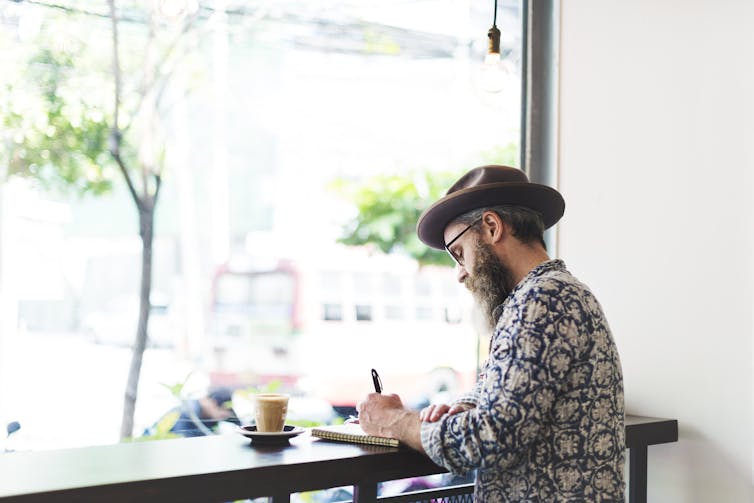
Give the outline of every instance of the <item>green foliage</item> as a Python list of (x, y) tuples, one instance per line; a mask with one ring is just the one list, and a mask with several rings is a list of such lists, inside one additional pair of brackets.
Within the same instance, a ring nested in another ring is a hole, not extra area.
[(236, 392), (240, 392), (247, 397), (250, 397), (255, 394), (260, 393), (275, 393), (279, 391), (283, 384), (281, 380), (275, 379), (264, 385), (258, 386), (252, 386), (247, 388), (243, 390), (239, 390)]
[[(40, 34), (21, 43), (6, 31), (0, 30), (0, 50), (5, 56), (3, 70), (0, 74), (0, 181), (13, 175), (32, 179), (42, 189), (62, 193), (99, 195), (108, 192), (121, 176), (120, 169), (110, 154), (110, 135), (114, 122), (115, 77), (113, 71), (112, 31), (106, 3), (101, 2), (96, 9), (102, 16), (44, 9)], [(135, 22), (121, 22), (119, 44), (121, 87), (118, 125), (120, 130), (119, 155), (136, 186), (151, 173), (162, 173), (164, 158), (165, 117), (169, 116), (169, 106), (166, 102), (172, 75), (182, 73), (185, 82), (194, 67), (198, 68), (195, 46), (200, 37), (181, 22), (151, 25), (152, 7), (149, 2), (118, 1), (117, 6), (120, 13)], [(178, 92), (187, 91), (185, 84)]]
[(302, 419), (295, 420), (291, 419), (286, 419), (285, 425), (300, 426), (298, 427), (309, 428), (323, 425), (322, 421), (317, 421)]
[[(342, 178), (336, 179), (330, 184), (330, 188), (352, 204), (357, 215), (344, 225), (343, 233), (338, 242), (351, 246), (372, 246), (385, 253), (405, 253), (424, 265), (454, 266), (452, 260), (445, 252), (430, 248), (420, 242), (416, 234), (416, 224), (422, 212), (446, 193), (447, 189), (463, 174), (463, 170), (458, 172), (438, 172), (414, 171), (404, 175), (380, 175), (359, 181)], [(471, 165), (490, 164), (500, 164), (517, 167), (518, 144), (510, 143), (482, 152)]]
[(170, 384), (164, 383), (159, 383), (164, 387), (170, 392), (172, 396), (181, 401), (185, 399), (183, 395), (183, 390), (185, 386), (193, 372), (189, 372), (182, 382)]
[(122, 440), (125, 442), (140, 442), (171, 439), (178, 438), (184, 438), (180, 435), (170, 431), (177, 422), (180, 417), (180, 412), (177, 410), (172, 410), (164, 415), (156, 424), (151, 433), (137, 437), (128, 437)]
[[(138, 442), (179, 438), (183, 437), (170, 431), (180, 418), (180, 411), (176, 409), (169, 412), (159, 419), (155, 426), (150, 433), (139, 437), (127, 437), (123, 442)], [(171, 384), (161, 383), (171, 394), (174, 397), (181, 402), (185, 399), (183, 395), (183, 390), (188, 380), (192, 373), (190, 372), (182, 382)]]
[(43, 189), (63, 192), (71, 190), (79, 194), (101, 194), (110, 190), (116, 171), (108, 152), (109, 120), (104, 101), (111, 91), (104, 78), (84, 79), (74, 62), (79, 58), (80, 47), (74, 43), (56, 45), (56, 39), (41, 40), (35, 51), (18, 69), (16, 78), (4, 83), (5, 90), (0, 101), (0, 124), (3, 130), (0, 152), (0, 165), (7, 167), (6, 176), (16, 175), (35, 179)]
[[(0, 49), (4, 56), (3, 70), (0, 74), (0, 182), (11, 176), (27, 177), (46, 190), (98, 195), (110, 191), (114, 178), (122, 175), (141, 214), (148, 212), (148, 218), (139, 219), (144, 252), (143, 272), (151, 272), (152, 224), (165, 164), (165, 135), (169, 106), (165, 104), (166, 91), (185, 54), (197, 53), (194, 42), (199, 39), (189, 33), (198, 15), (198, 9), (181, 22), (170, 23), (154, 22), (151, 2), (123, 1), (110, 12), (81, 11), (61, 5), (48, 5), (62, 10), (45, 9), (39, 32), (17, 40), (8, 30), (0, 29)], [(131, 435), (140, 364), (130, 366), (121, 436)], [(150, 282), (144, 282), (140, 288), (142, 306), (149, 302)], [(137, 335), (138, 340), (146, 338), (147, 326), (141, 323)], [(174, 396), (180, 396), (183, 387), (169, 387)], [(141, 362), (140, 349), (134, 353), (134, 362)], [(181, 85), (170, 91), (185, 92), (187, 86)], [(23, 6), (18, 9), (34, 9), (38, 6)], [(99, 9), (107, 5), (100, 1)]]
[(451, 266), (451, 260), (445, 253), (428, 247), (419, 241), (415, 231), (417, 221), (422, 212), (434, 201), (441, 196), (458, 176), (458, 173), (442, 173), (415, 172), (405, 175), (379, 175), (360, 182), (341, 178), (332, 182), (330, 188), (353, 204), (357, 212), (356, 217), (345, 225), (343, 235), (338, 241), (351, 246), (372, 245), (384, 253), (404, 253), (414, 258), (422, 265), (433, 264)]
[(139, 437), (130, 437), (124, 440), (127, 442), (139, 442), (170, 439), (177, 438), (184, 438), (180, 435), (170, 431), (180, 417), (180, 412), (176, 409), (165, 414), (156, 424), (153, 432), (147, 435), (143, 435)]
[(519, 167), (519, 151), (518, 144), (514, 143), (509, 143), (509, 144), (497, 146), (482, 152), (480, 157), (481, 157), (482, 164), (496, 164), (514, 167)]

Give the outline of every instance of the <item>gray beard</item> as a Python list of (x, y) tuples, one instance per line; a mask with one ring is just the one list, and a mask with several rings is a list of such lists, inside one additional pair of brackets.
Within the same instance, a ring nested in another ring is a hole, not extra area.
[(494, 331), (500, 313), (496, 308), (501, 305), (508, 296), (512, 288), (512, 275), (509, 269), (494, 254), (490, 246), (479, 241), (475, 249), (476, 260), (474, 266), (474, 275), (466, 277), (464, 284), (473, 296), (480, 309), (490, 333)]

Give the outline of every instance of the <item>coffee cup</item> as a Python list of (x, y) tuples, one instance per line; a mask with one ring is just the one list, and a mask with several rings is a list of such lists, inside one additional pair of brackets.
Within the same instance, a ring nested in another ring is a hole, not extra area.
[(257, 431), (262, 432), (281, 432), (284, 428), (288, 405), (289, 396), (284, 394), (268, 393), (260, 393), (255, 395), (255, 418)]

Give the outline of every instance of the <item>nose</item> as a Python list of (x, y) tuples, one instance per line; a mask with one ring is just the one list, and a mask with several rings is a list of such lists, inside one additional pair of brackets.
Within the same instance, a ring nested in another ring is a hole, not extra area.
[(468, 277), (468, 273), (465, 268), (465, 267), (459, 264), (458, 263), (456, 267), (457, 269), (457, 278), (458, 282), (463, 283), (466, 278)]

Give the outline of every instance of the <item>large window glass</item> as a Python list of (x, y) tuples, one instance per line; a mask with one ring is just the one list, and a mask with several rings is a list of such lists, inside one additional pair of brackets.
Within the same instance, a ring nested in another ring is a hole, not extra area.
[[(480, 331), (473, 321), (471, 300), (448, 265), (418, 264), (407, 245), (385, 255), (376, 244), (352, 246), (338, 241), (353, 228), (358, 209), (351, 189), (381, 184), (395, 192), (379, 192), (387, 212), (370, 222), (384, 241), (408, 239), (393, 232), (395, 219), (405, 218), (403, 185), (428, 200), (431, 177), (453, 177), (474, 166), (491, 163), (517, 164), (520, 115), (521, 15), (518, 1), (499, 1), (496, 21), (502, 33), (502, 62), (484, 68), (493, 3), (444, 0), (222, 2), (163, 0), (152, 2), (116, 2), (119, 31), (121, 121), (128, 143), (119, 153), (135, 169), (134, 184), (154, 192), (160, 174), (152, 247), (149, 336), (141, 369), (132, 436), (148, 435), (167, 411), (220, 385), (235, 390), (234, 407), (243, 415), (245, 390), (283, 389), (293, 395), (292, 420), (333, 421), (370, 390), (369, 368), (378, 368), (386, 388), (416, 407), (471, 385), (476, 374)], [(43, 449), (120, 441), (124, 392), (139, 320), (143, 248), (136, 205), (111, 151), (115, 81), (112, 71), (112, 26), (107, 1), (57, 1), (0, 3), (0, 174), (0, 421), (22, 423), (12, 438), (16, 449)]]

